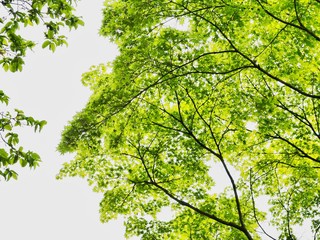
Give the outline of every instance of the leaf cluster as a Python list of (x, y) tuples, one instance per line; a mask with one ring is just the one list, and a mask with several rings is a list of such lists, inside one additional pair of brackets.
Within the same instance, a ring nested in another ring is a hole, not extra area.
[[(9, 70), (12, 72), (22, 71), (27, 50), (31, 49), (35, 46), (35, 42), (25, 38), (19, 29), (40, 25), (44, 27), (44, 40), (42, 44), (42, 48), (49, 48), (53, 53), (58, 46), (67, 45), (66, 37), (60, 33), (65, 26), (71, 29), (76, 29), (80, 26), (85, 25), (82, 19), (74, 14), (74, 6), (77, 1), (73, 0), (4, 0), (0, 2), (0, 63), (5, 71)], [(30, 168), (39, 166), (40, 158), (37, 153), (30, 151), (25, 151), (22, 146), (19, 146), (19, 136), (14, 129), (23, 126), (27, 126), (32, 127), (35, 131), (40, 131), (46, 123), (44, 120), (40, 121), (25, 115), (23, 111), (16, 109), (13, 114), (9, 111), (0, 111), (0, 141), (1, 145), (0, 152), (0, 175), (6, 180), (12, 178), (17, 179), (17, 173), (9, 167), (19, 162), (22, 167), (29, 166)], [(3, 105), (8, 105), (9, 99), (0, 89), (0, 100)]]
[[(25, 151), (22, 146), (19, 146), (19, 137), (15, 130), (17, 128), (24, 126), (29, 126), (33, 128), (35, 132), (40, 131), (46, 124), (46, 120), (36, 120), (32, 117), (25, 115), (23, 111), (16, 109), (13, 114), (9, 111), (0, 113), (0, 136), (2, 144), (0, 151), (0, 175), (6, 180), (10, 180), (10, 178), (17, 179), (18, 174), (10, 167), (19, 162), (22, 167), (27, 167), (34, 168), (38, 166), (40, 162), (40, 157), (37, 153), (30, 151)], [(8, 105), (8, 97), (0, 90), (0, 100), (2, 104)]]
[(44, 41), (41, 48), (49, 48), (53, 53), (57, 46), (67, 45), (66, 37), (60, 34), (61, 28), (66, 26), (72, 29), (84, 24), (80, 17), (74, 15), (74, 10), (73, 5), (77, 2), (73, 0), (57, 0), (53, 1), (35, 0), (4, 0), (0, 2), (1, 9), (0, 28), (0, 63), (5, 71), (9, 70), (12, 72), (21, 71), (24, 64), (24, 58), (28, 49), (32, 49), (35, 45), (34, 42), (25, 38), (18, 32), (21, 27), (28, 27), (41, 24), (45, 27), (44, 34)]

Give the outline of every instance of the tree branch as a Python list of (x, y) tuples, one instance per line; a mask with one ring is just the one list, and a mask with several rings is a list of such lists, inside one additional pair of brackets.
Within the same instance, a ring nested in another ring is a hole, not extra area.
[(272, 236), (267, 233), (260, 223), (257, 216), (256, 211), (254, 195), (253, 189), (252, 176), (252, 170), (250, 167), (249, 178), (249, 182), (251, 197), (253, 208), (253, 214), (256, 221), (259, 227), (265, 235), (269, 237), (270, 239), (275, 240), (276, 240), (276, 239), (272, 237)]
[(287, 139), (286, 139), (282, 137), (278, 134), (274, 135), (267, 135), (267, 136), (272, 138), (281, 140), (285, 142), (295, 149), (300, 153), (299, 156), (304, 157), (318, 163), (320, 163), (320, 160), (315, 158), (314, 158), (305, 152), (300, 148), (296, 145)]
[(320, 37), (318, 36), (312, 31), (304, 26), (301, 21), (297, 13), (296, 6), (296, 0), (294, 0), (294, 2), (297, 20), (299, 24), (299, 25), (294, 24), (293, 21), (289, 22), (282, 19), (276, 16), (266, 9), (264, 5), (262, 4), (260, 0), (256, 0), (261, 7), (269, 16), (278, 21), (282, 23), (293, 27), (301, 30), (305, 32), (311, 36), (318, 41), (320, 41)]
[[(286, 86), (304, 96), (312, 98), (320, 99), (320, 95), (315, 95), (307, 93), (291, 84), (283, 80), (278, 77), (273, 75), (269, 72), (260, 66), (256, 61), (245, 54), (238, 49), (231, 40), (221, 28), (216, 24), (209, 20), (203, 16), (198, 14), (199, 13), (194, 13), (185, 6), (177, 3), (177, 5), (181, 6), (182, 7), (187, 11), (191, 13), (195, 16), (203, 20), (211, 25), (217, 29), (220, 33), (227, 41), (229, 44), (234, 50), (236, 52), (252, 64), (255, 68), (269, 77), (274, 80)], [(285, 24), (291, 25), (290, 24), (285, 22)], [(259, 0), (256, 1), (258, 1), (260, 4)]]

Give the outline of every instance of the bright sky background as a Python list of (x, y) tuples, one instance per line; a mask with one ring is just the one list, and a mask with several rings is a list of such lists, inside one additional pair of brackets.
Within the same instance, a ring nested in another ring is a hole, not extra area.
[[(101, 15), (103, 0), (81, 0), (78, 5), (78, 14), (83, 16), (86, 25), (76, 31), (67, 32), (69, 47), (58, 48), (54, 54), (47, 50), (42, 50), (40, 46), (28, 54), (22, 73), (6, 73), (0, 69), (0, 87), (10, 98), (10, 106), (24, 110), (26, 115), (30, 115), (37, 119), (46, 119), (48, 124), (41, 133), (35, 133), (25, 126), (20, 136), (20, 142), (25, 148), (39, 153), (43, 161), (40, 167), (35, 170), (25, 169), (18, 169), (19, 176), (18, 181), (0, 182), (0, 239), (13, 240), (86, 240), (90, 239), (95, 240), (109, 239), (116, 240), (124, 239), (124, 229), (121, 222), (113, 222), (106, 224), (101, 224), (99, 218), (99, 204), (101, 196), (92, 192), (85, 181), (79, 178), (65, 179), (61, 181), (56, 180), (55, 177), (64, 161), (70, 160), (71, 156), (61, 156), (56, 151), (62, 129), (77, 111), (80, 111), (85, 104), (90, 94), (89, 90), (82, 86), (80, 81), (82, 73), (87, 71), (91, 65), (102, 63), (112, 60), (116, 54), (116, 48), (105, 39), (97, 35), (101, 22)], [(33, 29), (29, 29), (27, 33), (32, 34)]]

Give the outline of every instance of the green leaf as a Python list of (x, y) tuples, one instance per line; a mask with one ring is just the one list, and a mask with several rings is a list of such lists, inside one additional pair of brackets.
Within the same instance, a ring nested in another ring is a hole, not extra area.
[(18, 175), (15, 171), (11, 170), (12, 176), (13, 179), (17, 180), (18, 179)]
[(5, 63), (2, 65), (4, 70), (7, 72), (9, 69), (10, 65), (7, 63)]
[(56, 48), (56, 44), (53, 42), (51, 42), (49, 46), (49, 49), (53, 52), (54, 52)]
[(1, 148), (0, 149), (0, 158), (2, 162), (2, 159), (7, 159), (8, 155), (8, 154), (5, 149)]
[(11, 131), (12, 129), (11, 125), (10, 124), (6, 124), (6, 126), (5, 124), (3, 128), (8, 131)]
[(43, 41), (42, 48), (45, 48), (51, 44), (51, 41), (47, 40), (44, 42)]
[(20, 160), (20, 164), (23, 168), (24, 167), (28, 164), (28, 161), (26, 159), (22, 158), (18, 159)]

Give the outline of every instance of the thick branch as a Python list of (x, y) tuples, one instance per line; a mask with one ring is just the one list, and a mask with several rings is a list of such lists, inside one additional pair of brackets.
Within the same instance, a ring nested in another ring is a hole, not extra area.
[(296, 13), (297, 20), (299, 24), (299, 25), (293, 23), (293, 21), (289, 22), (282, 19), (276, 16), (265, 8), (263, 4), (262, 4), (260, 0), (257, 0), (258, 3), (261, 7), (269, 16), (278, 21), (282, 23), (293, 27), (301, 30), (305, 32), (314, 38), (318, 41), (320, 41), (320, 37), (315, 34), (314, 32), (307, 28), (303, 25), (299, 16), (298, 15), (296, 7), (296, 0), (294, 1), (294, 5)]
[[(205, 124), (209, 129), (218, 151), (218, 154), (210, 148), (208, 147), (203, 143), (199, 146), (205, 147), (215, 153), (215, 154), (218, 158), (222, 164), (231, 183), (233, 190), (239, 218), (241, 225), (246, 231), (248, 235), (250, 235), (248, 231), (246, 229), (241, 208), (241, 206), (239, 198), (236, 184), (230, 171), (229, 170), (227, 165), (222, 155), (219, 144), (215, 136), (211, 127), (199, 111), (199, 110), (194, 100), (191, 96), (187, 90), (187, 94), (191, 101), (197, 113), (200, 118)], [(175, 91), (176, 96), (178, 104), (178, 109), (181, 121), (182, 123), (183, 121), (182, 114), (180, 106), (180, 101), (177, 92)], [(192, 134), (194, 137), (194, 139), (197, 139), (193, 133)], [(198, 143), (200, 142), (199, 140)]]
[(255, 204), (254, 194), (253, 190), (252, 175), (252, 169), (250, 169), (249, 182), (251, 197), (253, 208), (253, 214), (256, 221), (259, 227), (265, 235), (269, 237), (270, 239), (275, 240), (276, 240), (276, 239), (272, 237), (272, 236), (267, 233), (260, 223), (257, 216)]
[(312, 124), (308, 119), (306, 115), (306, 114), (302, 108), (302, 110), (304, 114), (304, 116), (301, 115), (297, 113), (285, 106), (282, 102), (278, 100), (279, 104), (277, 104), (275, 105), (282, 109), (288, 112), (292, 115), (302, 123), (311, 129), (311, 130), (316, 137), (320, 139), (320, 133), (316, 132), (316, 131)]
[(229, 226), (235, 228), (239, 230), (245, 234), (249, 240), (253, 240), (253, 238), (251, 236), (243, 226), (240, 226), (232, 222), (226, 221), (220, 218), (213, 214), (210, 214), (196, 207), (181, 199), (177, 197), (168, 190), (157, 183), (153, 181), (149, 182), (143, 182), (152, 185), (156, 187), (166, 194), (169, 197), (175, 201), (179, 204), (183, 206), (187, 207), (204, 216), (216, 221), (224, 225)]
[(300, 148), (295, 144), (290, 141), (289, 140), (282, 137), (278, 134), (274, 135), (266, 135), (272, 138), (281, 140), (285, 142), (292, 147), (298, 151), (299, 154), (300, 152), (299, 156), (304, 157), (318, 163), (320, 163), (320, 160), (313, 157), (308, 154)]

